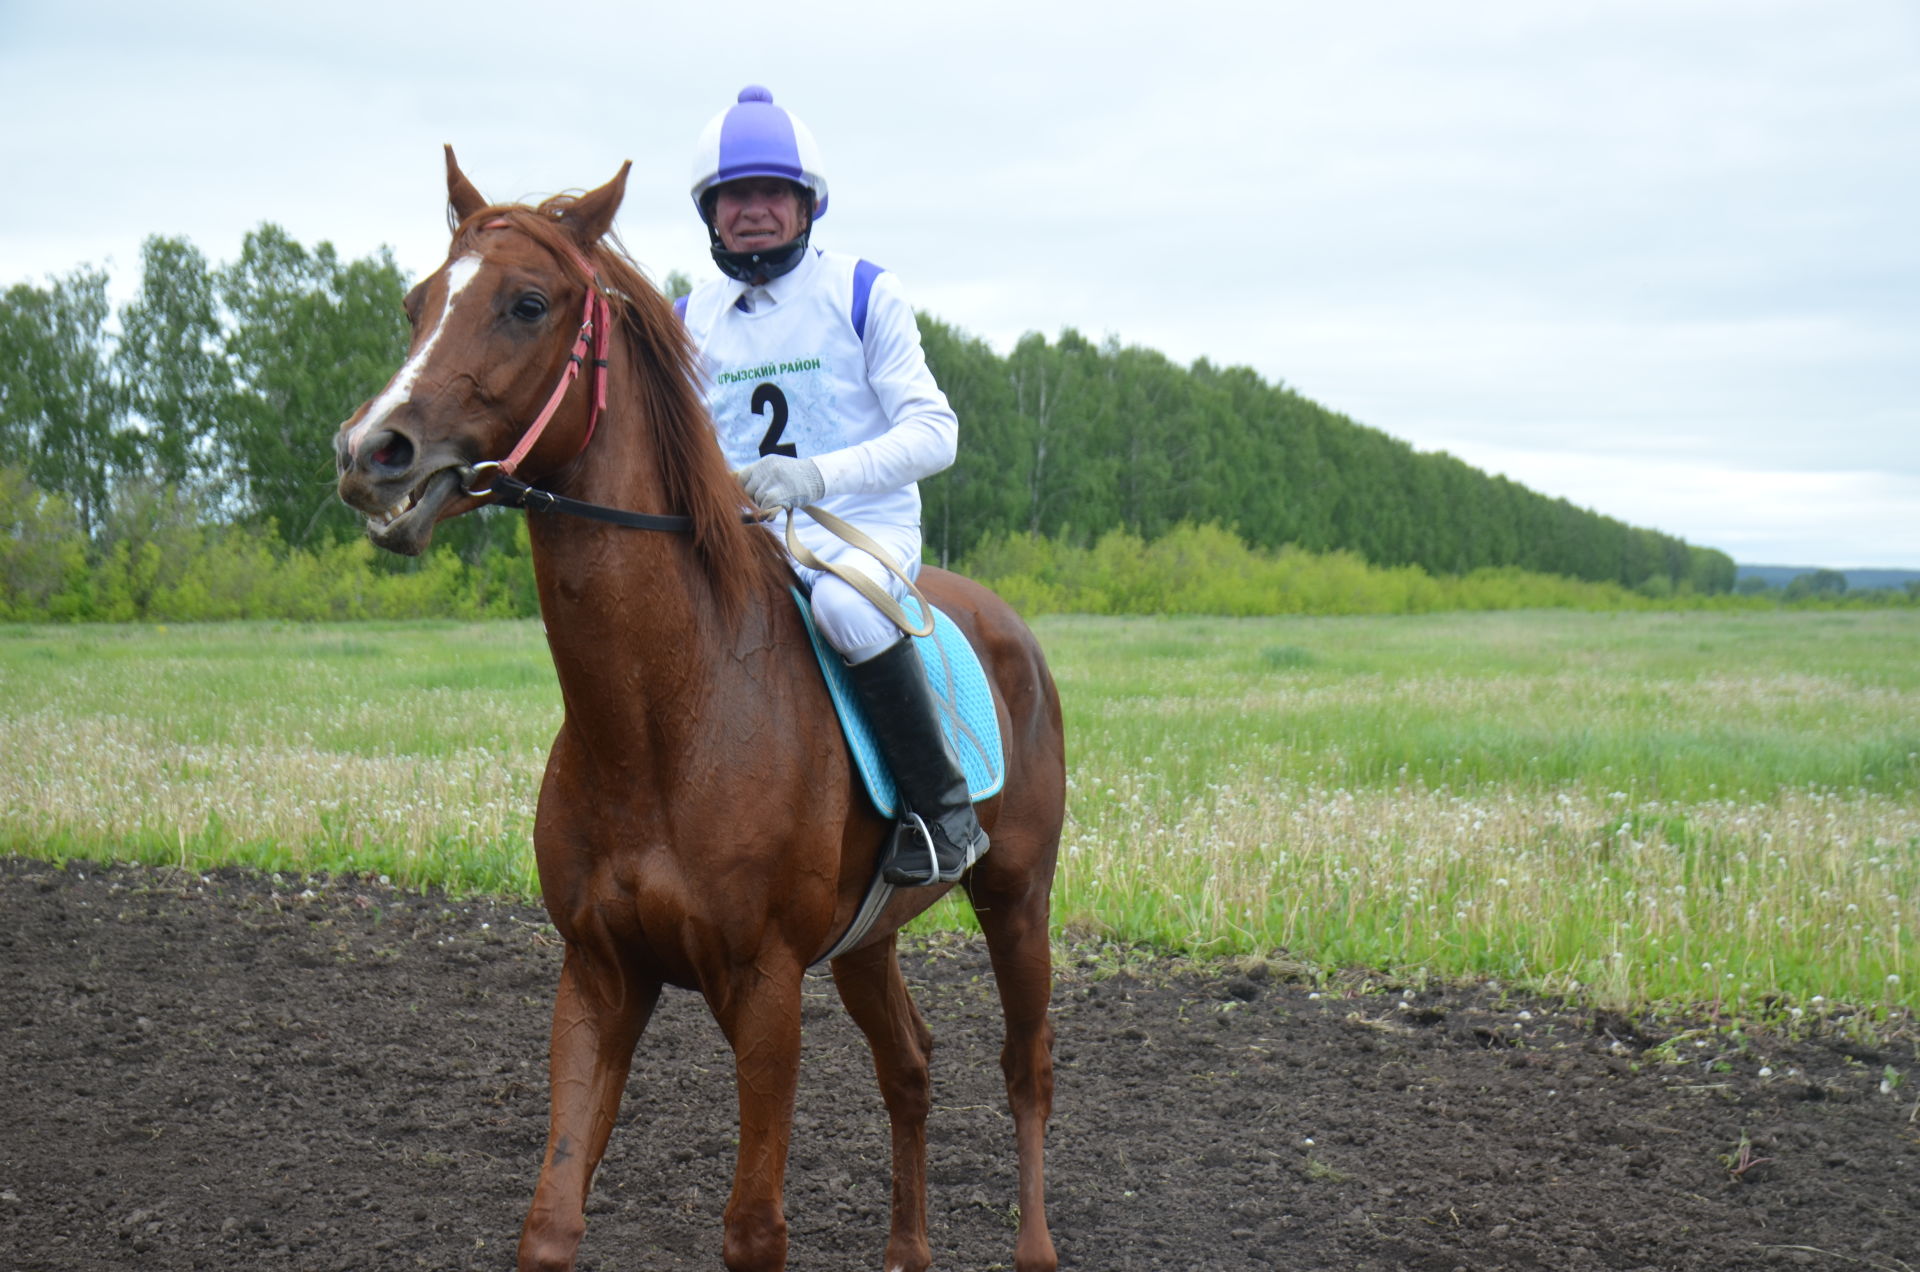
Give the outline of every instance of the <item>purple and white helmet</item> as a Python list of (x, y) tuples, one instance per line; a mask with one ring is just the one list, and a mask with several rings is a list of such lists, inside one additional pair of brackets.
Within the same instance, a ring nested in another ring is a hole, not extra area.
[(696, 146), (691, 194), (705, 220), (704, 196), (716, 186), (740, 178), (761, 176), (783, 178), (810, 190), (814, 199), (813, 220), (824, 215), (829, 198), (818, 146), (810, 130), (797, 116), (774, 104), (770, 90), (751, 84), (740, 91), (736, 104), (714, 117), (703, 131)]

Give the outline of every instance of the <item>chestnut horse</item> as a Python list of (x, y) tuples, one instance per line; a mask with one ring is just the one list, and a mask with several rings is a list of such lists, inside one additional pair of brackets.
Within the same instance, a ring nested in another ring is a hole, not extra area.
[[(678, 518), (673, 531), (632, 529), (543, 509), (528, 513), (539, 599), (565, 709), (541, 787), (533, 839), (544, 903), (566, 946), (550, 1036), (551, 1117), (547, 1148), (519, 1246), (520, 1269), (571, 1269), (584, 1232), (583, 1204), (616, 1120), (633, 1051), (665, 984), (700, 991), (733, 1050), (740, 1145), (724, 1221), (724, 1264), (737, 1272), (784, 1268), (788, 1242), (782, 1197), (799, 1063), (802, 975), (852, 924), (889, 828), (864, 796), (787, 586), (793, 581), (772, 534), (742, 520), (743, 496), (723, 461), (698, 386), (697, 356), (671, 308), (606, 237), (623, 195), (627, 167), (601, 189), (532, 206), (486, 204), (447, 150), (452, 245), (445, 263), (408, 295), (411, 352), (388, 386), (343, 425), (337, 440), (340, 497), (365, 514), (375, 543), (408, 555), (424, 550), (437, 522), (489, 502), (487, 478), (511, 454), (521, 480), (571, 500)], [(1058, 1264), (1045, 1218), (1042, 1149), (1053, 1096), (1049, 898), (1064, 807), (1063, 736), (1057, 692), (1033, 635), (1001, 600), (967, 579), (927, 568), (921, 589), (964, 630), (988, 671), (1006, 754), (1004, 790), (978, 807), (992, 848), (962, 881), (988, 943), (1006, 1026), (1001, 1058), (1019, 1157), (1016, 1269), (1049, 1272)], [(899, 889), (864, 940), (830, 964), (839, 995), (868, 1041), (891, 1128), (891, 1220), (884, 1267), (912, 1272), (928, 1268), (925, 1153), (932, 1037), (910, 997), (896, 957), (896, 931), (947, 889)]]

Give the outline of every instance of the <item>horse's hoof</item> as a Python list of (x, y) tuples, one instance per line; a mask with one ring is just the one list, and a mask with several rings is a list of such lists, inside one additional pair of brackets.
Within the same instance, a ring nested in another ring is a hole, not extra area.
[(1014, 1262), (1015, 1272), (1058, 1272), (1058, 1258), (1049, 1234), (1042, 1232), (1036, 1240), (1022, 1240), (1018, 1242)]
[(932, 1263), (930, 1248), (925, 1238), (914, 1241), (890, 1241), (887, 1250), (884, 1265), (886, 1272), (927, 1272)]
[(573, 1272), (580, 1242), (584, 1236), (584, 1222), (571, 1232), (565, 1230), (540, 1232), (524, 1231), (519, 1245), (517, 1260), (517, 1272)]

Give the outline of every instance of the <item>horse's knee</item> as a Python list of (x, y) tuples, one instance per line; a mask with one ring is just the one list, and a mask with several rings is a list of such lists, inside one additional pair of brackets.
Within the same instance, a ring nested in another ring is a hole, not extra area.
[(723, 1261), (729, 1272), (777, 1272), (785, 1267), (788, 1245), (788, 1225), (777, 1202), (753, 1202), (730, 1206), (725, 1217)]
[(1001, 1067), (1009, 1083), (1030, 1081), (1037, 1076), (1051, 1077), (1055, 1032), (1051, 1020), (1043, 1018), (1033, 1030), (1010, 1030), (1000, 1054)]
[(909, 1070), (892, 1072), (881, 1083), (883, 1102), (894, 1121), (920, 1124), (925, 1122), (931, 1110), (931, 1078), (929, 1069), (924, 1061)]
[(894, 1063), (881, 1072), (881, 1086), (883, 1101), (896, 1120), (925, 1121), (931, 1107), (931, 1060), (934, 1043), (932, 1031), (915, 1011), (910, 1020), (912, 1035), (911, 1045), (903, 1048), (894, 1056)]

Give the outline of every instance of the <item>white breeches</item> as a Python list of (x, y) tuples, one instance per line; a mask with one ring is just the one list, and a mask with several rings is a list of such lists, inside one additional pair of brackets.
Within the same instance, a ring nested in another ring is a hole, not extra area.
[[(901, 639), (904, 633), (856, 590), (839, 577), (795, 564), (793, 569), (810, 586), (815, 624), (830, 645), (850, 663), (859, 663), (880, 653)], [(865, 552), (816, 530), (806, 536), (807, 545), (817, 556), (841, 568), (856, 571), (881, 584), (898, 601), (907, 595), (904, 585)], [(858, 527), (888, 549), (895, 562), (909, 577), (917, 578), (920, 568), (921, 535), (918, 528), (869, 524)]]

